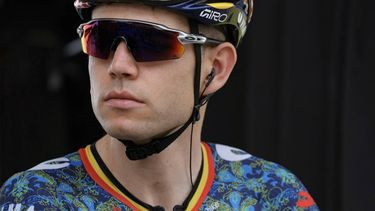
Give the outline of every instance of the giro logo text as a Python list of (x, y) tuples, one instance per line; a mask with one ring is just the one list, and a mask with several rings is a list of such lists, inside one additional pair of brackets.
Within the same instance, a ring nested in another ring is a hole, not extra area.
[(220, 22), (224, 22), (227, 18), (228, 17), (227, 14), (222, 14), (218, 12), (207, 9), (203, 10), (200, 14), (200, 17), (206, 18), (212, 20)]

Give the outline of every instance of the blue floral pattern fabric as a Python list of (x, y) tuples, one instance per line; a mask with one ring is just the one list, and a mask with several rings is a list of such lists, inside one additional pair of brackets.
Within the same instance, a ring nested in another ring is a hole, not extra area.
[[(210, 144), (215, 170), (214, 180), (210, 189), (199, 210), (293, 210), (318, 210), (317, 206), (300, 181), (289, 171), (279, 165), (250, 155), (241, 150), (222, 145)], [(45, 162), (29, 170), (14, 175), (4, 183), (0, 190), (0, 211), (18, 210), (132, 210), (127, 206), (100, 187), (89, 175), (83, 165), (80, 155), (76, 152), (63, 157)]]
[(29, 211), (36, 210), (113, 210), (114, 206), (123, 210), (130, 210), (120, 202), (113, 197), (104, 192), (89, 176), (84, 168), (78, 153), (73, 153), (61, 158), (45, 162), (27, 171), (16, 174), (6, 181), (2, 187), (0, 193), (0, 210), (27, 210)]
[(209, 193), (202, 206), (201, 210), (244, 210), (248, 211), (259, 210), (319, 210), (317, 206), (301, 182), (290, 172), (278, 164), (258, 158), (238, 149), (226, 146), (216, 144), (210, 144), (215, 165), (215, 177)]

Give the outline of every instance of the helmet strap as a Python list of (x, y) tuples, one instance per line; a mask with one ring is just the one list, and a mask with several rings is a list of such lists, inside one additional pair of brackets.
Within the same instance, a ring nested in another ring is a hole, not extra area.
[[(201, 46), (197, 44), (194, 44), (193, 47), (194, 47), (195, 59), (196, 63), (195, 64), (194, 83), (194, 97), (193, 120), (193, 124), (200, 119), (200, 115), (199, 110), (201, 106), (200, 105), (200, 87), (201, 67), (201, 56), (202, 58), (201, 51)], [(190, 32), (193, 34), (199, 34), (199, 30), (198, 25), (194, 20), (189, 19)]]
[(130, 160), (137, 160), (144, 159), (149, 156), (155, 154), (159, 153), (169, 146), (174, 141), (178, 138), (185, 129), (192, 123), (193, 119), (193, 114), (189, 119), (184, 125), (174, 132), (164, 137), (160, 138), (153, 139), (149, 142), (145, 144), (135, 144), (134, 141), (130, 140), (118, 140), (120, 141), (126, 146), (126, 150), (125, 152), (127, 156)]

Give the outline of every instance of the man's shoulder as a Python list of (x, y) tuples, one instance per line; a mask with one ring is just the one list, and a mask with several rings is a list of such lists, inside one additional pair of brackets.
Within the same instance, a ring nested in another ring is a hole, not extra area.
[[(241, 149), (227, 145), (211, 143), (207, 143), (210, 147), (215, 163), (215, 169), (223, 169), (221, 168), (227, 169), (223, 166), (232, 166), (231, 170), (238, 176), (245, 176), (250, 173), (252, 174), (255, 173), (261, 174), (266, 173), (276, 173), (277, 171), (284, 170), (290, 172), (286, 168), (274, 162), (266, 160), (262, 158), (253, 155)], [(236, 172), (235, 169), (237, 168), (243, 170), (251, 167), (252, 172)], [(236, 168), (232, 168), (235, 166), (237, 166)]]
[(278, 180), (281, 184), (281, 182), (288, 183), (295, 183), (299, 181), (296, 176), (287, 169), (281, 165), (250, 154), (247, 152), (238, 148), (220, 144), (215, 144), (209, 143), (212, 153), (216, 171), (219, 173), (226, 172), (233, 174), (234, 178), (239, 179), (244, 178), (248, 179), (253, 178), (262, 178), (264, 182), (271, 180)]
[(211, 149), (215, 167), (215, 177), (213, 189), (217, 188), (221, 188), (223, 193), (227, 193), (238, 199), (242, 197), (252, 201), (242, 202), (248, 204), (253, 204), (259, 206), (258, 208), (266, 208), (263, 206), (269, 206), (278, 209), (282, 207), (303, 207), (317, 209), (313, 200), (300, 180), (289, 170), (278, 164), (252, 155), (243, 150), (237, 148), (219, 144), (215, 144), (209, 143)]
[(59, 195), (71, 192), (77, 187), (77, 181), (83, 182), (78, 178), (86, 176), (79, 154), (75, 152), (62, 157), (43, 162), (28, 170), (21, 172), (15, 174), (6, 181), (2, 186), (0, 190), (0, 209), (9, 210), (35, 210), (43, 204), (50, 206), (54, 204), (58, 210), (58, 200)]

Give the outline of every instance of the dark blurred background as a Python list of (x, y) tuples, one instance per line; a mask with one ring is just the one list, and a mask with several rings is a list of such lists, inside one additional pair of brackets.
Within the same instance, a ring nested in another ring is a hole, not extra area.
[[(375, 23), (375, 1), (339, 0), (286, 0), (282, 1), (256, 0), (255, 13), (246, 38), (239, 49), (239, 61), (231, 79), (224, 89), (215, 95), (209, 105), (204, 135), (204, 140), (222, 143), (242, 148), (254, 155), (282, 164), (296, 174), (304, 183), (322, 210), (371, 210), (375, 201), (375, 164), (375, 111)], [(43, 161), (66, 154), (95, 141), (104, 134), (93, 114), (90, 104), (87, 59), (80, 51), (80, 44), (77, 39), (76, 28), (80, 22), (73, 7), (73, 1), (22, 1), (0, 0), (0, 184), (16, 172), (27, 169)]]

